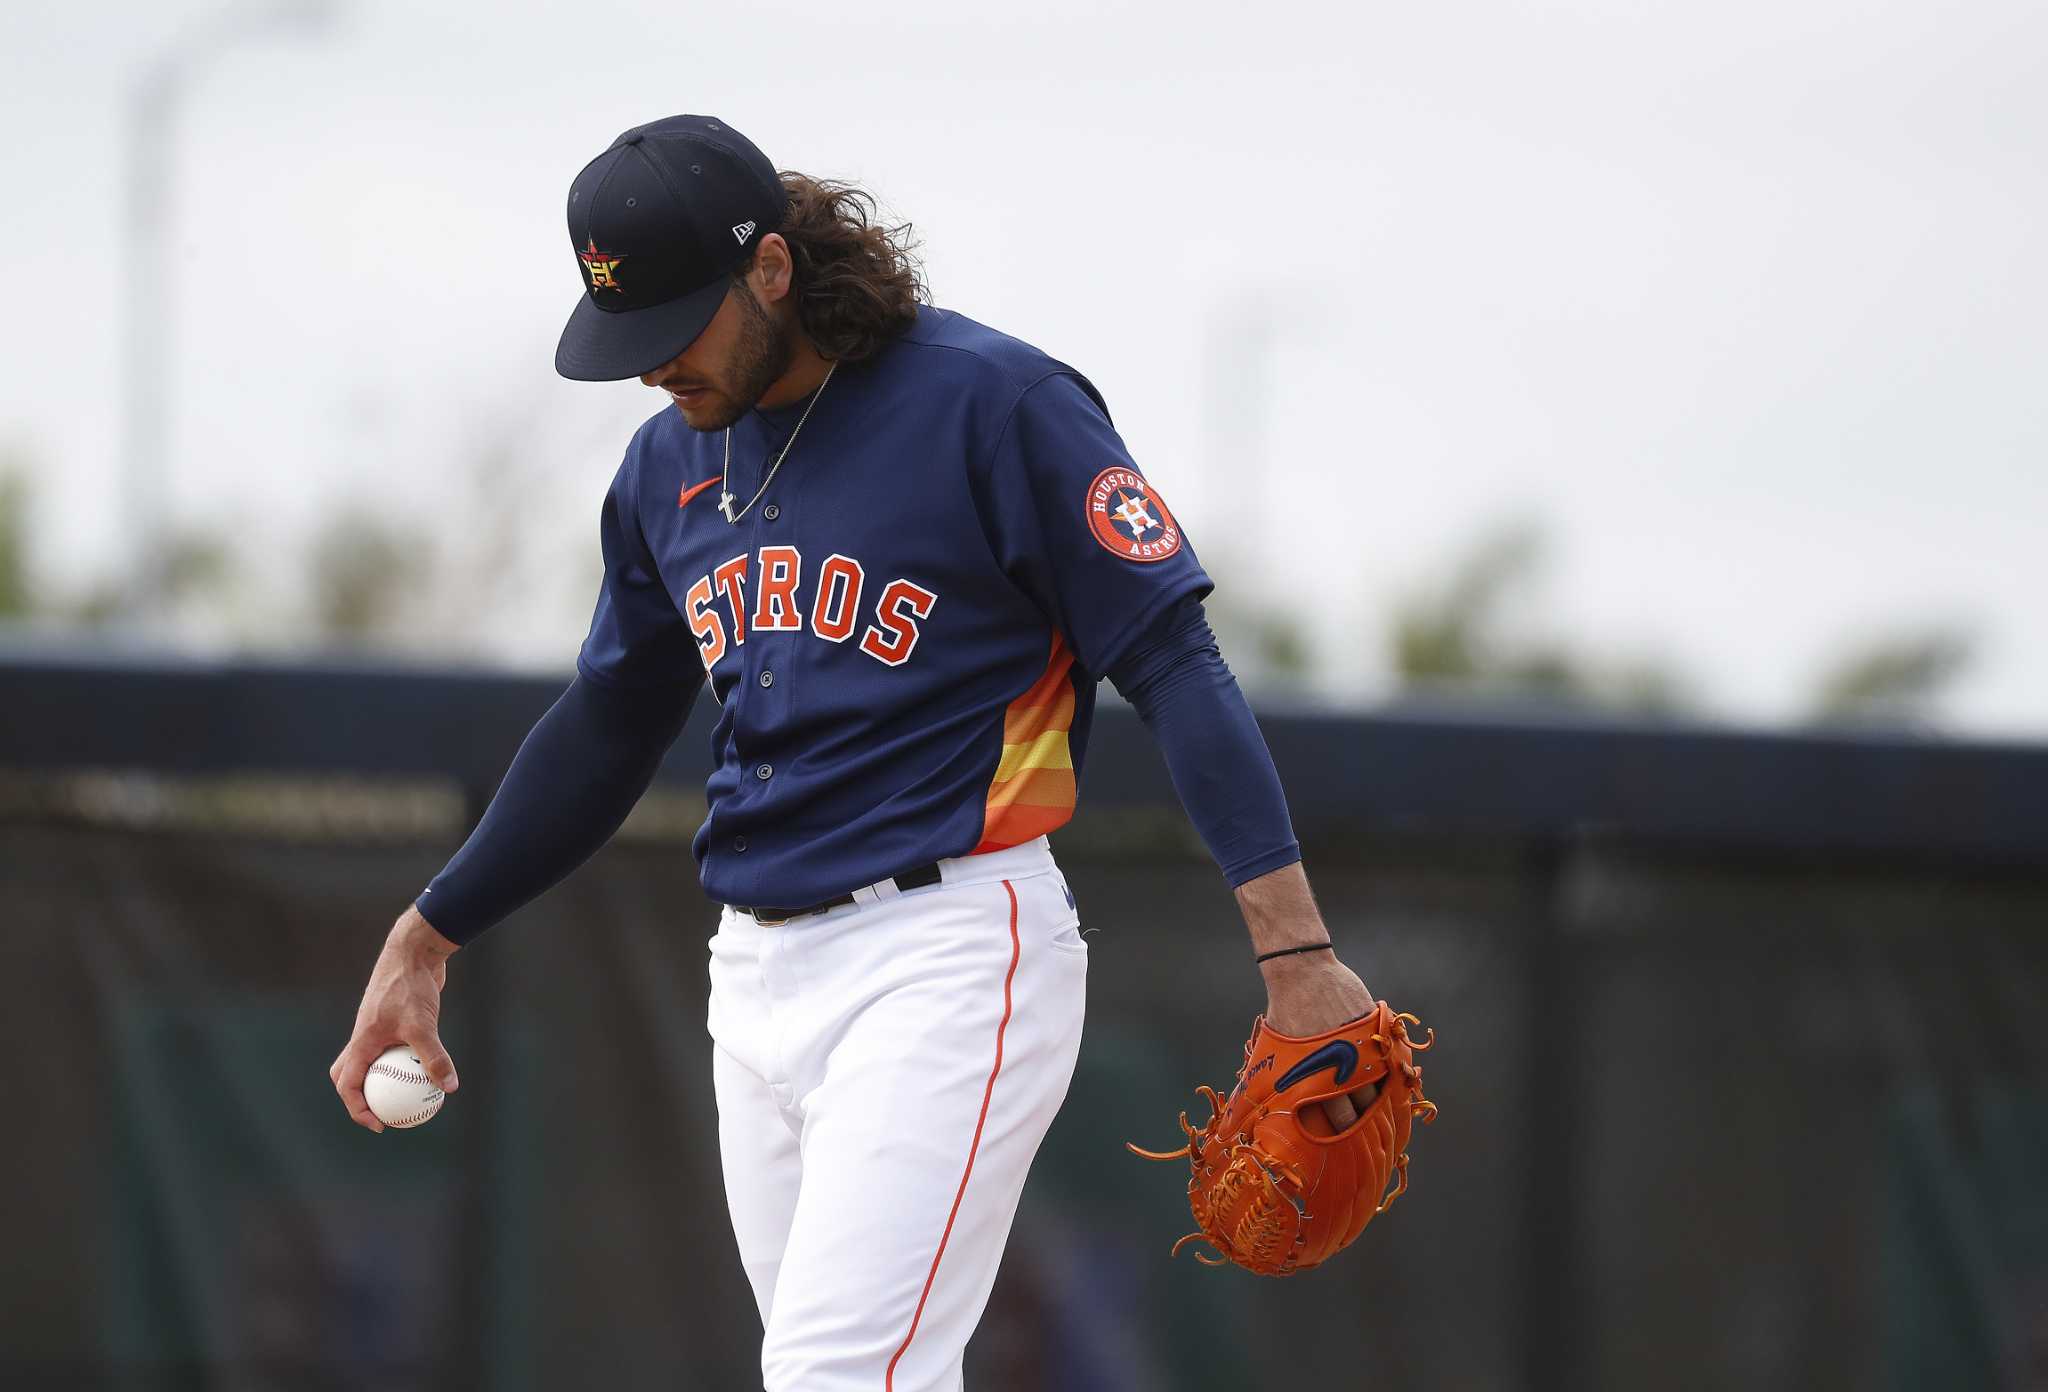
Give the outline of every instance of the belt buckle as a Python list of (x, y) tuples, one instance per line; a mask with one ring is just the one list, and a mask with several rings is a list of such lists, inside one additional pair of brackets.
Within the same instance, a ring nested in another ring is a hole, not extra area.
[(754, 916), (757, 926), (768, 927), (783, 926), (793, 920), (794, 915), (776, 918), (765, 917), (756, 913), (749, 916)]

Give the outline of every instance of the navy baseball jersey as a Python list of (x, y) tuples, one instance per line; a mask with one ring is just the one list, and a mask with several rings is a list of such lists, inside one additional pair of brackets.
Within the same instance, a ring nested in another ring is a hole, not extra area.
[[(1093, 386), (1068, 366), (961, 315), (924, 307), (913, 327), (867, 362), (841, 364), (815, 402), (779, 472), (735, 526), (717, 509), (726, 435), (693, 431), (672, 406), (642, 425), (629, 447), (602, 512), (605, 580), (578, 667), (589, 681), (622, 686), (674, 685), (705, 671), (718, 703), (707, 819), (693, 843), (706, 893), (725, 903), (802, 905), (941, 858), (1020, 845), (1071, 818), (1099, 678), (1163, 611), (1212, 587), (1167, 505), (1130, 458)], [(802, 405), (750, 412), (730, 431), (734, 509), (754, 496), (802, 413)]]

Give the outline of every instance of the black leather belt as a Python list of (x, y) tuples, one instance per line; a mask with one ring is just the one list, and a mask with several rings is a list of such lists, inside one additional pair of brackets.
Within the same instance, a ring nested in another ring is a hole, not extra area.
[[(819, 914), (856, 902), (853, 893), (846, 893), (808, 906), (792, 908), (763, 906), (752, 907), (733, 905), (734, 910), (755, 918), (762, 925), (775, 926), (793, 919)], [(902, 892), (938, 884), (943, 880), (938, 864), (934, 862), (892, 877), (898, 891)]]

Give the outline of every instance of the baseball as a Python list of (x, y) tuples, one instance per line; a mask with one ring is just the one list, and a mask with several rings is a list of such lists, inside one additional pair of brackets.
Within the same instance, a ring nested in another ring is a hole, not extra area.
[(404, 1044), (387, 1048), (369, 1068), (364, 1083), (364, 1096), (369, 1108), (380, 1121), (390, 1127), (408, 1128), (420, 1125), (433, 1117), (441, 1108), (445, 1095), (426, 1075), (418, 1057)]

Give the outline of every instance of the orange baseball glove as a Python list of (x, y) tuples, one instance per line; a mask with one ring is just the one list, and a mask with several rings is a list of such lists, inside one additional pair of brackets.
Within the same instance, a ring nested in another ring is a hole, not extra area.
[[(1437, 1108), (1421, 1094), (1421, 1070), (1413, 1058), (1435, 1041), (1413, 1042), (1406, 1027), (1418, 1020), (1381, 1002), (1363, 1019), (1311, 1037), (1295, 1038), (1272, 1031), (1262, 1015), (1255, 1023), (1236, 1085), (1226, 1100), (1206, 1085), (1197, 1089), (1210, 1103), (1211, 1118), (1199, 1129), (1180, 1115), (1188, 1145), (1166, 1154), (1128, 1147), (1147, 1160), (1190, 1160), (1189, 1204), (1198, 1230), (1175, 1243), (1174, 1254), (1190, 1242), (1207, 1241), (1221, 1256), (1197, 1255), (1207, 1265), (1234, 1263), (1256, 1274), (1282, 1276), (1317, 1266), (1349, 1244), (1405, 1190), (1412, 1119), (1434, 1120)], [(1377, 1083), (1378, 1092), (1351, 1127), (1334, 1134), (1319, 1102)]]

